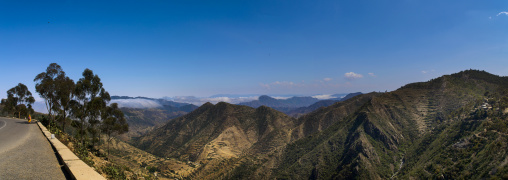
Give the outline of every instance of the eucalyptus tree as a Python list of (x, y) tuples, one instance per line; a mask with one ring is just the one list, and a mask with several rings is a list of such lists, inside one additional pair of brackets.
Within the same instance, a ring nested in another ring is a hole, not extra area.
[(3, 107), (2, 111), (8, 113), (6, 114), (11, 114), (15, 115), (16, 109), (17, 101), (14, 97), (13, 95), (7, 95), (9, 96), (5, 99), (2, 99), (1, 101), (1, 105), (3, 105)]
[(101, 128), (102, 133), (103, 133), (108, 136), (107, 137), (107, 141), (108, 145), (107, 144), (108, 158), (109, 156), (109, 147), (112, 136), (113, 135), (118, 134), (122, 134), (128, 131), (129, 126), (128, 125), (125, 118), (123, 113), (119, 108), (117, 103), (113, 103), (105, 108), (104, 107), (101, 117), (102, 121)]
[(65, 128), (67, 120), (67, 117), (71, 108), (71, 101), (74, 95), (75, 84), (74, 81), (64, 74), (66, 73), (64, 72), (60, 74), (54, 79), (54, 81), (56, 85), (56, 101), (54, 106), (58, 111), (60, 115), (60, 119), (62, 130), (62, 132), (65, 132)]
[[(32, 105), (35, 101), (35, 100), (32, 95), (32, 93), (28, 90), (27, 86), (21, 83), (18, 84), (18, 85), (12, 88), (7, 91), (8, 100), (10, 105), (14, 105), (15, 109), (15, 112), (18, 113), (18, 118), (21, 118), (21, 113), (31, 109), (31, 103)], [(26, 108), (29, 107), (30, 109)]]
[(61, 66), (56, 63), (51, 63), (47, 68), (45, 72), (40, 73), (35, 77), (34, 82), (36, 82), (36, 91), (39, 93), (40, 97), (44, 98), (45, 100), (45, 104), (48, 111), (48, 114), (50, 118), (50, 127), (54, 119), (53, 116), (53, 111), (58, 108), (53, 107), (58, 104), (57, 103), (57, 84), (55, 81), (56, 78), (61, 75), (66, 73), (62, 70)]
[(85, 137), (85, 128), (86, 126), (88, 131), (92, 136), (92, 145), (95, 145), (96, 139), (99, 132), (97, 127), (100, 122), (99, 118), (101, 114), (102, 109), (106, 107), (107, 104), (111, 99), (109, 94), (103, 87), (101, 80), (98, 75), (94, 75), (93, 71), (87, 68), (82, 72), (83, 77), (79, 79), (75, 86), (74, 96), (75, 102), (71, 103), (79, 108), (73, 108), (73, 112), (74, 116), (80, 120), (80, 128), (81, 138)]
[(81, 145), (84, 145), (84, 141), (86, 134), (86, 128), (85, 130), (87, 115), (86, 117), (85, 106), (83, 102), (83, 98), (81, 98), (80, 89), (79, 91), (78, 86), (75, 86), (74, 93), (74, 99), (70, 101), (70, 115), (73, 117), (78, 119), (80, 121), (77, 123), (72, 123), (77, 129), (77, 138), (81, 140)]

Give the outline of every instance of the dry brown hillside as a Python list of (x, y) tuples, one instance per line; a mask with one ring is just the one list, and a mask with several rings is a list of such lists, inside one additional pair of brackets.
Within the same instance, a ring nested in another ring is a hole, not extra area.
[(139, 138), (134, 144), (151, 153), (164, 157), (173, 157), (181, 160), (194, 162), (202, 167), (195, 176), (211, 177), (222, 176), (227, 173), (218, 173), (214, 170), (221, 166), (236, 167), (243, 163), (243, 158), (248, 155), (270, 153), (280, 149), (290, 141), (290, 130), (294, 127), (295, 119), (273, 109), (263, 106), (255, 109), (247, 106), (234, 105), (222, 102), (215, 105), (208, 103), (187, 115), (175, 119), (163, 126)]

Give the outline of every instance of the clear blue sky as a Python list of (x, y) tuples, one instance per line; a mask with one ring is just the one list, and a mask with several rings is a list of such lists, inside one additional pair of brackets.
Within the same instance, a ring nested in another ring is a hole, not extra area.
[(7, 90), (20, 82), (26, 84), (35, 94), (33, 78), (53, 62), (59, 63), (71, 78), (77, 81), (85, 68), (90, 68), (101, 77), (107, 91), (114, 95), (143, 96), (151, 97), (226, 94), (321, 94), (394, 90), (407, 83), (421, 81), (471, 68), (485, 70), (492, 73), (504, 76), (508, 75), (508, 12), (508, 1), (504, 0), (427, 0), (355, 1), (349, 0), (317, 1), (237, 1), (63, 1), (0, 1), (0, 98), (4, 98)]

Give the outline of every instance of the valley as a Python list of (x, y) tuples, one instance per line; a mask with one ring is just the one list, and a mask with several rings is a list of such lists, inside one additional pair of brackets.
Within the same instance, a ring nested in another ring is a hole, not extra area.
[(20, 144), (27, 138), (10, 127), (32, 126), (30, 138), (54, 147), (43, 151), (25, 143), (19, 151), (1, 156), (0, 179), (34, 179), (64, 179), (44, 172), (52, 168), (29, 168), (43, 162), (32, 163), (33, 158), (26, 157), (26, 161), (2, 161), (17, 158), (24, 159), (26, 152), (59, 160), (46, 163), (64, 173), (65, 179), (102, 179), (153, 180), (157, 179), (200, 180), (270, 180), (385, 179), (418, 180), (435, 179), (508, 180), (508, 32), (508, 0), (473, 1), (411, 0), (387, 1), (344, 1), (330, 0), (308, 1), (198, 1), (25, 1), (0, 1), (1, 26), (0, 45), (0, 101), (0, 129), (4, 131), (0, 138)]
[[(391, 92), (352, 93), (340, 99), (321, 100), (297, 97), (280, 100), (265, 96), (244, 105), (221, 102), (216, 104), (206, 103), (200, 106), (155, 99), (122, 97), (112, 98), (119, 101), (129, 100), (129, 104), (143, 102), (145, 106), (137, 107), (121, 107), (130, 128), (128, 133), (114, 136), (108, 147), (105, 138), (97, 148), (98, 152), (89, 153), (87, 162), (93, 164), (104, 174), (111, 166), (125, 171), (115, 176), (129, 179), (141, 177), (165, 179), (441, 179), (459, 179), (508, 178), (508, 79), (482, 71), (468, 70), (432, 79), (426, 82), (411, 83)], [(71, 149), (78, 150), (70, 136), (59, 136)], [(104, 149), (110, 149), (110, 156), (106, 158)], [(276, 109), (289, 108), (293, 110), (282, 112)], [(151, 107), (153, 103), (144, 100), (156, 102), (157, 106)]]
[(294, 118), (272, 108), (261, 105), (256, 108), (222, 102), (215, 105), (207, 103), (187, 114), (172, 120), (130, 141), (134, 146), (160, 157), (176, 159), (174, 163), (189, 162), (198, 168), (180, 167), (188, 170), (188, 177), (195, 179), (273, 179), (357, 179), (409, 179), (417, 177), (424, 178), (455, 178), (506, 177), (508, 170), (506, 159), (508, 154), (506, 150), (507, 144), (508, 79), (481, 71), (470, 70), (441, 77), (425, 82), (409, 84), (391, 92), (359, 94), (344, 101), (340, 101)]

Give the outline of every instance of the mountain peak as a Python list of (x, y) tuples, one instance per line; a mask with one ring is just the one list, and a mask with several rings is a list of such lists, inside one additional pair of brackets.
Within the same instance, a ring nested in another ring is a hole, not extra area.
[(214, 107), (214, 104), (210, 103), (211, 102), (206, 102), (206, 103), (197, 108), (198, 109), (202, 110), (205, 109), (209, 109)]
[(201, 106), (213, 106), (213, 104), (209, 102), (206, 102), (206, 103)]
[(260, 102), (261, 101), (265, 101), (276, 100), (276, 99), (271, 97), (267, 95), (263, 95), (258, 98)]

